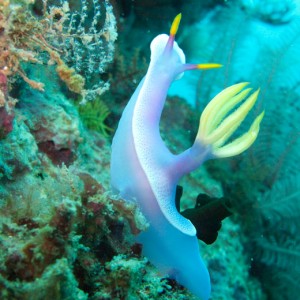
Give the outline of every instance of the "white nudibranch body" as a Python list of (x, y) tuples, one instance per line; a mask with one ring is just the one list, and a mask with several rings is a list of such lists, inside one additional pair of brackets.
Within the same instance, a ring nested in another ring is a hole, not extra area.
[(180, 20), (181, 14), (174, 19), (169, 35), (163, 34), (156, 37), (151, 44), (151, 61), (147, 72), (132, 96), (123, 113), (112, 143), (111, 168), (111, 183), (113, 190), (126, 200), (136, 202), (149, 222), (149, 228), (136, 238), (143, 246), (143, 253), (162, 273), (167, 274), (183, 285), (202, 300), (207, 300), (210, 295), (210, 280), (208, 272), (201, 258), (198, 241), (196, 235), (196, 230), (192, 223), (178, 212), (175, 206), (175, 197), (176, 187), (181, 177), (200, 166), (205, 160), (218, 157), (226, 157), (236, 155), (246, 150), (256, 139), (263, 113), (256, 118), (248, 132), (230, 143), (226, 143), (254, 105), (258, 95), (258, 90), (248, 97), (232, 114), (231, 110), (244, 100), (249, 93), (250, 89), (243, 90), (247, 83), (236, 84), (226, 89), (216, 96), (207, 106), (201, 116), (198, 134), (194, 143), (190, 148), (178, 155), (172, 154), (162, 140), (159, 130), (159, 123), (169, 87), (173, 81), (180, 78), (185, 70), (217, 68), (220, 64), (186, 64), (184, 54), (175, 41), (175, 36)]

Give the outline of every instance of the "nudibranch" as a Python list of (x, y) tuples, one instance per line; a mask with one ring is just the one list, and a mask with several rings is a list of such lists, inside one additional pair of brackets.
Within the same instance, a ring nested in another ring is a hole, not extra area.
[(226, 143), (254, 105), (258, 96), (259, 91), (250, 94), (251, 88), (245, 88), (248, 83), (241, 83), (228, 87), (217, 95), (206, 107), (201, 115), (199, 129), (194, 144), (181, 154), (172, 154), (164, 143), (160, 135), (159, 126), (162, 111), (169, 87), (174, 80), (180, 78), (184, 71), (195, 69), (207, 69), (220, 67), (220, 64), (186, 64), (184, 54), (175, 41), (175, 37), (181, 18), (181, 13), (174, 18), (169, 35), (164, 34), (158, 35), (151, 43), (151, 59), (147, 73), (141, 81), (126, 107), (121, 118), (112, 143), (111, 166), (111, 185), (113, 190), (126, 200), (136, 202), (149, 223), (149, 227), (138, 236), (138, 240), (143, 246), (143, 254), (159, 269), (162, 274), (166, 274), (187, 288), (201, 299), (205, 300), (209, 298), (210, 292), (210, 280), (208, 271), (201, 259), (195, 226), (178, 212), (175, 205), (176, 186), (180, 178), (198, 167), (207, 159), (234, 156), (246, 150), (256, 139), (263, 113), (257, 116), (247, 132), (230, 143)]

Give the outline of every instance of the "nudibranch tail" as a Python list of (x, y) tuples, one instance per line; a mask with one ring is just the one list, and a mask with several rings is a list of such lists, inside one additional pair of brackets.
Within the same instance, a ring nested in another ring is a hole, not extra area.
[[(246, 117), (257, 101), (259, 90), (256, 91), (246, 99), (245, 99), (251, 90), (250, 88), (243, 90), (243, 88), (249, 83), (239, 83), (227, 88), (217, 95), (206, 107), (201, 115), (199, 129), (197, 136), (197, 140), (206, 145), (211, 145), (213, 155), (219, 157), (230, 157), (241, 153), (250, 147), (255, 140), (259, 131), (259, 126), (264, 114), (264, 111), (254, 120), (248, 132), (247, 132), (227, 145), (223, 146), (236, 130)], [(243, 99), (245, 101), (232, 113), (229, 112), (234, 109)]]

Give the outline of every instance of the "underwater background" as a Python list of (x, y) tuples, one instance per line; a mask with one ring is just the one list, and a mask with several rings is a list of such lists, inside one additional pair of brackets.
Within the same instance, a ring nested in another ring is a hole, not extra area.
[(182, 21), (176, 37), (189, 62), (198, 63), (216, 62), (224, 66), (219, 69), (189, 72), (171, 87), (161, 121), (161, 135), (172, 152), (178, 153), (191, 146), (197, 133), (199, 117), (206, 104), (219, 92), (230, 85), (244, 81), (261, 90), (258, 103), (246, 121), (239, 127), (242, 133), (264, 108), (265, 113), (257, 140), (246, 152), (236, 157), (209, 161), (182, 180), (183, 194), (180, 205), (182, 210), (194, 207), (197, 196), (202, 193), (211, 198), (229, 199), (231, 216), (223, 220), (216, 242), (208, 245), (199, 240), (201, 253), (211, 277), (212, 300), (298, 299), (300, 290), (300, 166), (300, 0), (237, 0), (233, 1), (161, 0), (110, 1), (106, 0), (0, 0), (0, 273), (0, 299), (102, 299), (198, 299), (175, 281), (163, 276), (141, 253), (141, 246), (135, 242), (136, 236), (148, 227), (147, 221), (134, 203), (125, 201), (110, 191), (110, 152), (112, 139), (123, 110), (141, 79), (145, 75), (150, 58), (149, 46), (152, 39), (160, 33), (168, 33), (173, 19), (178, 13), (182, 13)]

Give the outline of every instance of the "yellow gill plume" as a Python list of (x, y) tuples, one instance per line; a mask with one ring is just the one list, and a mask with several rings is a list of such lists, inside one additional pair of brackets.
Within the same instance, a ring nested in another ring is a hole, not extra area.
[[(259, 93), (259, 89), (253, 93), (247, 98), (252, 88), (243, 89), (249, 83), (245, 82), (243, 83), (235, 84), (225, 89), (213, 98), (204, 110), (201, 116), (198, 133), (196, 139), (200, 141), (203, 144), (212, 146), (212, 155), (219, 157), (230, 157), (241, 153), (250, 147), (255, 140), (259, 131), (259, 126), (264, 114), (264, 112), (257, 116), (247, 132), (238, 138), (229, 143), (224, 145), (236, 130), (245, 118), (256, 102)], [(229, 112), (235, 108), (234, 107), (244, 100), (245, 100), (237, 109), (228, 115)]]

